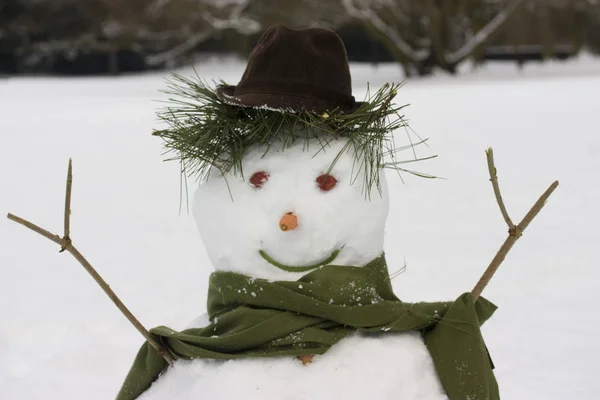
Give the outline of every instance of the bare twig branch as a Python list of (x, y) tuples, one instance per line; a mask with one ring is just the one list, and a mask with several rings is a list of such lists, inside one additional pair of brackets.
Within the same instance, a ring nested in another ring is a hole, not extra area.
[(144, 337), (148, 342), (157, 352), (161, 356), (166, 360), (168, 364), (172, 364), (175, 358), (170, 352), (161, 345), (158, 341), (137, 319), (122, 302), (110, 287), (81, 253), (77, 249), (72, 243), (69, 237), (70, 225), (70, 211), (71, 197), (72, 175), (72, 163), (70, 159), (67, 177), (67, 184), (65, 202), (65, 213), (64, 217), (65, 225), (65, 237), (61, 237), (46, 230), (24, 219), (9, 213), (7, 218), (17, 223), (22, 225), (61, 246), (61, 251), (67, 251), (80, 263), (93, 278), (118, 308), (125, 316)]
[(10, 213), (8, 213), (7, 216), (8, 219), (20, 224), (41, 235), (52, 241), (57, 244), (62, 246), (64, 242), (61, 237), (35, 225), (32, 223)]
[[(69, 159), (68, 171), (67, 175), (66, 188), (65, 202), (64, 221), (64, 236), (63, 236), (65, 240), (70, 242), (70, 229), (71, 203), (72, 181), (72, 159)], [(65, 250), (64, 246), (61, 250), (61, 252)]]
[(544, 206), (552, 192), (558, 187), (559, 183), (558, 181), (555, 181), (544, 193), (526, 215), (516, 228), (522, 235), (522, 233), (541, 210)]
[[(477, 300), (505, 258), (508, 253), (516, 242), (522, 235), (524, 231), (541, 210), (544, 206), (549, 197), (558, 186), (559, 182), (555, 181), (542, 195), (517, 226), (512, 225), (512, 228), (509, 229), (509, 234), (499, 250), (471, 292), (473, 300)], [(489, 170), (497, 200), (501, 209), (503, 209), (502, 199), (497, 182), (492, 149), (490, 148), (487, 152)], [(505, 217), (509, 223), (508, 213)], [(507, 211), (504, 208), (503, 215)], [(508, 225), (511, 226), (512, 222)]]
[(514, 229), (515, 226), (509, 216), (503, 201), (501, 193), (499, 187), (497, 175), (497, 171), (495, 165), (493, 155), (493, 149), (489, 148), (486, 152), (487, 157), (488, 169), (489, 170), (490, 180), (492, 183), (497, 202), (500, 208), (501, 213), (509, 228), (509, 231)]

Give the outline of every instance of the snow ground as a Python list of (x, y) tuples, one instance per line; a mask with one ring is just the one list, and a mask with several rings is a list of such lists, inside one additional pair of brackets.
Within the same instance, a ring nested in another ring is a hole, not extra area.
[[(390, 269), (400, 268), (406, 258), (407, 270), (393, 281), (397, 294), (407, 301), (451, 299), (470, 289), (507, 235), (488, 180), (484, 149), (493, 145), (505, 202), (514, 220), (519, 220), (552, 181), (559, 178), (561, 185), (508, 257), (484, 294), (500, 307), (483, 331), (494, 361), (503, 399), (595, 399), (600, 389), (600, 312), (595, 300), (600, 288), (600, 274), (593, 259), (599, 240), (600, 215), (595, 207), (600, 199), (594, 177), (600, 169), (600, 123), (597, 118), (600, 83), (600, 62), (586, 57), (570, 62), (526, 66), (522, 72), (510, 65), (491, 65), (473, 72), (465, 66), (462, 76), (411, 80), (400, 92), (399, 101), (413, 104), (406, 110), (413, 127), (421, 136), (431, 138), (430, 149), (418, 149), (418, 155), (439, 154), (440, 158), (415, 165), (417, 169), (443, 176), (445, 180), (426, 180), (405, 176), (405, 184), (392, 175), (388, 176), (391, 203), (386, 235), (386, 249)], [(164, 324), (179, 329), (205, 310), (206, 281), (211, 269), (191, 216), (183, 212), (179, 217), (179, 176), (177, 163), (162, 163), (160, 141), (150, 135), (166, 73), (114, 78), (19, 78), (0, 81), (0, 212), (13, 212), (60, 234), (67, 159), (73, 156), (74, 166), (72, 236), (76, 244), (146, 327)], [(60, 254), (54, 244), (5, 219), (0, 220), (0, 399), (107, 399), (115, 396), (142, 340), (81, 267), (68, 255)], [(356, 97), (361, 98), (368, 80), (374, 88), (387, 81), (403, 79), (395, 66), (352, 66)], [(244, 64), (209, 62), (196, 66), (200, 75), (237, 82)]]

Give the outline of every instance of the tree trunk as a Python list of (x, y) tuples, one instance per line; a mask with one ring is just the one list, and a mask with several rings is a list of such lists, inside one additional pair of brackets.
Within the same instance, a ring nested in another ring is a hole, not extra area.
[(109, 50), (107, 54), (108, 58), (108, 71), (110, 75), (117, 75), (120, 73), (119, 69), (118, 50), (114, 48), (113, 48)]

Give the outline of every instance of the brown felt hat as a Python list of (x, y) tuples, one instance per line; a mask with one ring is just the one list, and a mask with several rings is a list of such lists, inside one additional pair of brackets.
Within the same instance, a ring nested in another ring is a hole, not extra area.
[(217, 95), (227, 103), (239, 106), (252, 107), (261, 107), (299, 111), (311, 111), (320, 113), (337, 110), (346, 113), (356, 110), (362, 103), (357, 103), (352, 95), (350, 71), (345, 47), (340, 37), (334, 31), (318, 28), (311, 28), (299, 30), (293, 30), (281, 25), (276, 25), (269, 28), (262, 36), (250, 55), (244, 74), (237, 86), (221, 85), (217, 87)]

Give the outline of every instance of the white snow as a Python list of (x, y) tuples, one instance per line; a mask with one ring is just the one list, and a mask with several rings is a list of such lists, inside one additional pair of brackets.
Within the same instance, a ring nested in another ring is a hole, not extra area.
[[(381, 184), (381, 193), (373, 186), (368, 200), (363, 186), (364, 174), (355, 175), (363, 160), (356, 165), (352, 145), (340, 154), (347, 142), (344, 138), (326, 143), (324, 139), (307, 141), (302, 139), (285, 149), (281, 142), (272, 143), (268, 152), (264, 146), (249, 151), (243, 162), (243, 177), (230, 171), (224, 177), (212, 172), (208, 180), (198, 187), (193, 202), (193, 213), (208, 255), (216, 269), (238, 272), (252, 277), (273, 280), (296, 280), (307, 272), (287, 272), (272, 265), (259, 254), (260, 249), (276, 261), (288, 266), (300, 267), (317, 264), (337, 251), (333, 264), (362, 266), (382, 254), (384, 228), (388, 210), (387, 186), (383, 178)], [(338, 180), (336, 186), (327, 192), (319, 189), (316, 178), (327, 172), (339, 155), (330, 173)], [(297, 216), (298, 228), (283, 232), (279, 226), (280, 219), (289, 211)], [(252, 186), (248, 180), (255, 172), (266, 172), (270, 177), (260, 188)]]
[[(471, 72), (466, 65), (459, 78), (441, 76), (408, 82), (399, 92), (399, 101), (412, 104), (406, 111), (413, 127), (422, 137), (430, 137), (431, 149), (418, 149), (418, 155), (440, 154), (440, 158), (414, 166), (447, 179), (433, 181), (404, 176), (405, 185), (394, 175), (388, 174), (390, 206), (384, 246), (392, 273), (402, 268), (406, 257), (407, 270), (392, 281), (397, 294), (406, 301), (449, 299), (471, 289), (507, 234), (488, 180), (484, 149), (493, 144), (504, 198), (514, 220), (519, 220), (554, 179), (560, 179), (561, 185), (505, 261), (484, 294), (501, 308), (482, 329), (493, 359), (503, 399), (594, 400), (600, 390), (597, 372), (600, 368), (600, 312), (596, 304), (600, 287), (596, 246), (600, 243), (597, 178), (600, 150), (597, 92), (600, 85), (600, 62), (587, 56), (572, 62), (525, 66), (523, 72), (510, 65), (490, 66)], [(179, 217), (179, 165), (161, 162), (160, 141), (148, 134), (157, 123), (154, 114), (166, 74), (150, 74), (117, 78), (23, 78), (0, 80), (0, 211), (16, 213), (60, 234), (67, 158), (74, 158), (72, 237), (75, 243), (145, 326), (167, 325), (179, 330), (205, 310), (207, 276), (213, 270), (191, 216), (184, 211)], [(115, 396), (143, 340), (78, 264), (50, 242), (5, 219), (0, 226), (0, 399), (107, 399)], [(402, 79), (397, 66), (352, 66), (356, 98), (361, 99), (369, 80), (373, 89), (387, 81)], [(199, 73), (208, 78), (222, 78), (234, 85), (239, 80), (244, 64), (210, 62), (196, 66)]]
[(342, 397), (346, 399), (371, 399), (390, 400), (395, 399), (448, 400), (438, 380), (428, 351), (417, 333), (410, 334), (360, 335), (356, 334), (341, 341), (323, 356), (315, 356), (312, 363), (304, 366), (293, 357), (280, 357), (267, 360), (261, 359), (231, 360), (199, 360), (178, 362), (170, 368), (139, 400), (184, 399), (234, 399), (243, 398), (247, 400), (277, 399), (288, 400), (328, 400)]

